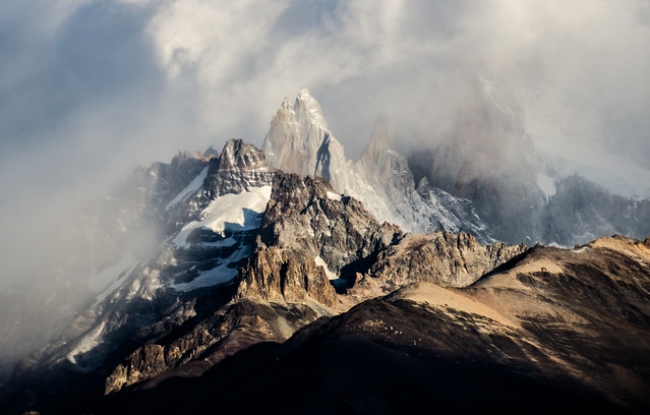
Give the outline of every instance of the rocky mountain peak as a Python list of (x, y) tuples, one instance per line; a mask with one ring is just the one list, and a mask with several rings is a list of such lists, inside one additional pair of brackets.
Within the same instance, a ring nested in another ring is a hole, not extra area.
[(397, 175), (401, 183), (395, 183), (399, 186), (411, 190), (415, 186), (412, 173), (405, 157), (398, 153), (394, 147), (394, 143), (393, 134), (384, 118), (381, 118), (376, 121), (372, 136), (364, 152), (356, 163), (359, 170), (364, 171), (367, 175), (369, 180), (379, 179), (378, 184), (387, 184), (387, 180), (393, 175)]
[(324, 129), (328, 128), (327, 122), (323, 114), (322, 109), (317, 100), (313, 97), (308, 89), (304, 89), (299, 92), (295, 102), (294, 109), (298, 122), (306, 122), (310, 124), (314, 124)]
[(389, 127), (386, 119), (382, 117), (377, 120), (370, 140), (362, 156), (362, 157), (366, 157), (376, 163), (380, 163), (380, 158), (386, 153), (390, 151), (394, 151), (394, 141), (393, 134)]
[[(480, 220), (467, 201), (457, 201), (452, 195), (429, 192), (421, 196), (416, 192), (414, 179), (406, 159), (394, 149), (393, 136), (385, 119), (378, 120), (372, 137), (362, 156), (354, 163), (345, 156), (344, 148), (327, 128), (320, 106), (307, 90), (301, 90), (292, 111), (284, 101), (273, 120), (263, 146), (270, 165), (286, 172), (309, 177), (321, 176), (329, 181), (337, 192), (352, 196), (360, 200), (377, 220), (390, 222), (410, 231), (468, 230), (483, 242), (492, 241)], [(463, 225), (468, 220), (469, 225)]]
[(282, 110), (289, 111), (293, 112), (293, 108), (294, 106), (292, 102), (289, 97), (285, 97), (282, 103), (281, 104), (279, 111)]
[(240, 139), (230, 139), (224, 147), (219, 158), (218, 170), (223, 171), (238, 169), (253, 169), (267, 166), (265, 155), (261, 150), (250, 144), (244, 142)]
[(320, 105), (311, 95), (308, 90), (304, 89), (299, 94), (292, 109), (285, 99), (272, 121), (263, 145), (263, 149), (270, 164), (275, 167), (289, 173), (294, 173), (300, 176), (321, 176), (330, 181), (340, 191), (346, 191), (346, 175), (349, 168), (343, 165), (347, 162), (342, 145), (336, 140), (328, 129)]

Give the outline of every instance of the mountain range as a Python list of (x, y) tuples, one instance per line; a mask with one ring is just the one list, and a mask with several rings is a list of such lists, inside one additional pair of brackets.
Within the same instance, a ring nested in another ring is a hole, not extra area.
[(537, 155), (516, 113), (477, 81), (474, 109), (461, 116), (463, 128), (427, 152), (401, 156), (386, 121), (378, 121), (367, 147), (356, 160), (348, 159), (340, 142), (332, 135), (318, 102), (304, 89), (293, 103), (286, 98), (273, 118), (261, 149), (234, 138), (219, 152), (180, 153), (171, 161), (136, 170), (87, 222), (93, 268), (86, 276), (89, 297), (65, 330), (36, 352), (22, 359), (0, 391), (6, 408), (17, 413), (28, 410), (50, 413), (203, 413), (231, 407), (247, 412), (269, 410), (296, 413), (374, 413), (450, 411), (490, 408), (529, 412), (574, 409), (640, 413), (650, 409), (650, 238), (648, 201), (623, 197), (579, 176), (559, 177)]

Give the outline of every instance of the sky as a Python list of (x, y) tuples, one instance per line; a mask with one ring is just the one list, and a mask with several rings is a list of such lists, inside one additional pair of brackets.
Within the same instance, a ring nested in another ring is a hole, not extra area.
[(306, 87), (321, 104), (330, 128), (352, 158), (362, 150), (378, 117), (388, 119), (398, 141), (425, 146), (436, 141), (450, 129), (471, 79), (482, 77), (515, 95), (523, 110), (526, 127), (540, 153), (586, 165), (596, 173), (603, 167), (646, 180), (650, 161), (650, 0), (454, 0), (242, 0), (235, 2), (204, 0), (5, 0), (0, 3), (0, 245), (0, 282), (40, 275), (43, 265), (60, 254), (53, 246), (64, 245), (77, 208), (86, 198), (102, 196), (136, 166), (169, 161), (178, 150), (202, 151), (211, 146), (218, 149), (233, 136), (261, 146), (271, 119), (285, 97), (294, 97)]
[[(123, 174), (134, 165), (166, 160), (177, 150), (203, 150), (212, 144), (216, 149), (232, 136), (260, 145), (272, 116), (285, 96), (294, 97), (300, 89), (308, 87), (321, 104), (333, 132), (354, 157), (368, 139), (376, 117), (386, 116), (395, 123), (396, 134), (408, 139), (433, 140), (456, 105), (454, 94), (476, 73), (512, 85), (527, 100), (535, 97), (529, 116), (534, 125), (536, 113), (562, 125), (567, 136), (635, 156), (642, 163), (650, 152), (648, 135), (650, 103), (650, 2), (646, 0), (601, 1), (597, 0), (554, 1), (514, 0), (448, 1), (442, 0), (268, 1), (246, 0), (230, 3), (206, 0), (155, 1), (151, 0), (7, 0), (0, 7), (0, 159), (3, 165), (11, 161), (54, 159), (64, 163), (44, 161), (60, 183), (78, 180), (75, 176)], [(535, 138), (544, 147), (544, 133)]]

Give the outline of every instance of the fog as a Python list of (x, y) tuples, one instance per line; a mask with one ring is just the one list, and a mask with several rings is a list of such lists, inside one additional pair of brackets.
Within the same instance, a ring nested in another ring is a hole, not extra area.
[(517, 97), (527, 129), (538, 151), (574, 164), (591, 160), (638, 178), (648, 173), (650, 156), (650, 0), (609, 1), (589, 0), (562, 1), (504, 0), (267, 1), (247, 0), (230, 4), (206, 0), (161, 1), (145, 0), (4, 0), (0, 5), (0, 272), (0, 287), (13, 287), (10, 295), (26, 307), (0, 313), (12, 331), (0, 353), (18, 346), (25, 351), (45, 340), (39, 331), (52, 323), (45, 317), (57, 306), (39, 307), (52, 292), (69, 299), (86, 284), (65, 268), (84, 237), (78, 218), (87, 201), (103, 197), (136, 166), (158, 161), (168, 162), (178, 150), (203, 151), (210, 145), (218, 149), (232, 136), (261, 145), (270, 120), (285, 96), (293, 97), (306, 86), (320, 102), (331, 129), (352, 158), (362, 150), (379, 115), (389, 120), (401, 145), (429, 147), (451, 130), (466, 102), (467, 89), (473, 79), (487, 79)]

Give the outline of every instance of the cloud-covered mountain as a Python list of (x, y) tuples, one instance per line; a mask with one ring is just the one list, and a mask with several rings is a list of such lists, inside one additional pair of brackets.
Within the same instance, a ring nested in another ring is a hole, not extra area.
[[(526, 120), (527, 115), (519, 97), (507, 86), (476, 75), (466, 96), (467, 104), (454, 120), (455, 128), (434, 146), (428, 149), (416, 148), (409, 156), (409, 161), (418, 175), (428, 178), (429, 182), (454, 196), (470, 200), (473, 208), (494, 238), (511, 243), (541, 243), (568, 246), (585, 243), (602, 236), (622, 234), (637, 238), (643, 238), (650, 233), (650, 200), (634, 196), (612, 185), (616, 180), (593, 181), (594, 175), (584, 177), (537, 150)], [(605, 175), (612, 169), (604, 164), (601, 169)]]
[(328, 128), (320, 106), (307, 90), (302, 90), (293, 104), (286, 98), (273, 119), (263, 145), (263, 149), (272, 165), (284, 171), (300, 175), (321, 176), (331, 182), (336, 191), (359, 199), (378, 220), (394, 223), (406, 230), (420, 232), (447, 230), (457, 232), (461, 230), (472, 234), (484, 243), (492, 241), (489, 231), (476, 214), (468, 201), (454, 197), (439, 189), (432, 189), (424, 179), (417, 186), (405, 157), (399, 154), (393, 142), (392, 133), (382, 119), (378, 121), (368, 144), (358, 159), (353, 161), (346, 158), (344, 148)]
[[(299, 397), (286, 411), (300, 412), (323, 406), (326, 412), (413, 409), (434, 391), (448, 408), (493, 406), (520, 410), (533, 402), (547, 409), (592, 406), (614, 412), (648, 409), (648, 320), (650, 242), (621, 237), (601, 238), (573, 250), (497, 242), (491, 238), (506, 229), (527, 230), (516, 222), (531, 198), (559, 216), (543, 218), (571, 238), (583, 227), (602, 233), (612, 222), (591, 220), (604, 208), (564, 196), (583, 186), (585, 199), (598, 195), (604, 206), (622, 200), (579, 177), (568, 189), (546, 166), (527, 140), (513, 107), (488, 94), (491, 105), (478, 105), (476, 125), (466, 113), (466, 133), (429, 155), (437, 172), (416, 182), (406, 158), (399, 154), (387, 125), (379, 121), (365, 151), (353, 162), (329, 130), (318, 102), (303, 90), (293, 104), (286, 99), (272, 120), (263, 151), (238, 139), (230, 139), (220, 152), (180, 153), (170, 162), (139, 169), (82, 222), (89, 227), (86, 251), (95, 267), (84, 274), (87, 300), (65, 328), (44, 347), (22, 359), (0, 391), (6, 407), (18, 412), (30, 409), (65, 413), (172, 412), (179, 410), (168, 398), (175, 392), (189, 396), (183, 407), (198, 411), (213, 409), (215, 393), (225, 402), (238, 401), (247, 390), (266, 398), (276, 393), (275, 386), (259, 389), (259, 385), (293, 385), (297, 368), (312, 367), (323, 385), (309, 389), (303, 381)], [(477, 153), (489, 156), (473, 165), (464, 139), (470, 132), (485, 134)], [(510, 210), (494, 215), (482, 213), (493, 195), (510, 194)], [(452, 180), (459, 194), (473, 188), (473, 197), (461, 198), (434, 186), (437, 176), (441, 187)], [(497, 384), (516, 390), (516, 396), (505, 399)], [(505, 139), (515, 152), (504, 154), (499, 147)], [(263, 401), (254, 398), (244, 405), (253, 410)], [(623, 216), (622, 223), (633, 230), (635, 222)], [(375, 371), (392, 374), (383, 380)], [(494, 125), (485, 133), (478, 125)], [(494, 92), (478, 88), (477, 95)]]

